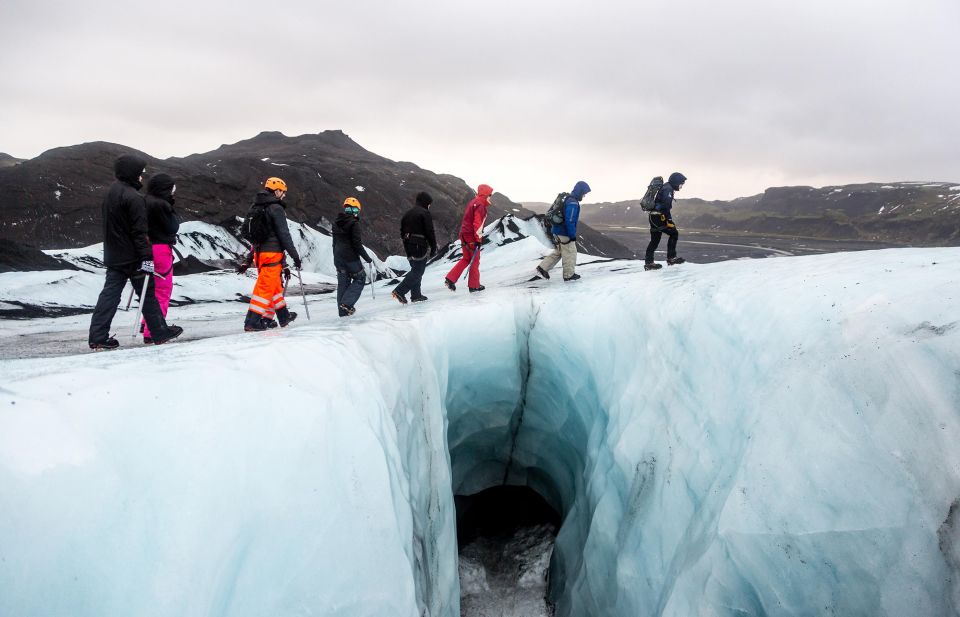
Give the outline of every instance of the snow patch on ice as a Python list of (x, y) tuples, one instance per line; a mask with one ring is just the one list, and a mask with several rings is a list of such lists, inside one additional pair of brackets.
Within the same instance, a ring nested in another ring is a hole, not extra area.
[(361, 193), (365, 191), (365, 188), (362, 186), (358, 186), (360, 185), (354, 187), (358, 192), (362, 192)]

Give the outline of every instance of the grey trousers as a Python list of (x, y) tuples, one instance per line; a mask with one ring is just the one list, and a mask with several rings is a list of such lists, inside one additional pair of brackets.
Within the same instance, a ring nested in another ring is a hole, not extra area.
[(540, 264), (541, 269), (548, 271), (562, 259), (563, 278), (567, 279), (571, 277), (575, 274), (576, 261), (577, 257), (577, 247), (575, 241), (571, 241), (568, 236), (560, 235), (556, 236), (557, 243), (553, 252), (544, 257)]

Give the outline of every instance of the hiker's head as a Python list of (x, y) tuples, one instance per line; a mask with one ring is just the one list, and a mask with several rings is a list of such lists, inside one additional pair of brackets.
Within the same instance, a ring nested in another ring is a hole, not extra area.
[(685, 182), (687, 178), (683, 174), (679, 172), (675, 172), (670, 175), (668, 182), (676, 190), (680, 190), (682, 186)]
[(138, 187), (142, 186), (142, 176), (145, 171), (146, 161), (137, 155), (129, 154), (123, 154), (115, 160), (114, 167), (115, 177), (119, 180)]
[(428, 208), (432, 204), (433, 200), (430, 194), (422, 191), (417, 194), (415, 200), (416, 204), (421, 207)]
[(345, 213), (352, 215), (358, 219), (362, 209), (362, 207), (359, 200), (353, 197), (349, 197), (344, 200), (343, 207)]
[(585, 195), (591, 191), (591, 189), (587, 182), (580, 180), (582, 181), (578, 181), (571, 192), (571, 196), (578, 201), (581, 201)]
[(275, 177), (271, 177), (266, 180), (264, 187), (266, 189), (273, 192), (278, 199), (283, 199), (287, 191), (287, 185), (282, 179)]
[(168, 196), (172, 196), (175, 191), (175, 182), (173, 178), (167, 174), (160, 173), (151, 177), (147, 184), (147, 190), (148, 194), (158, 197), (163, 198)]
[(480, 197), (489, 199), (493, 193), (493, 188), (486, 184), (482, 184), (478, 186), (477, 195)]

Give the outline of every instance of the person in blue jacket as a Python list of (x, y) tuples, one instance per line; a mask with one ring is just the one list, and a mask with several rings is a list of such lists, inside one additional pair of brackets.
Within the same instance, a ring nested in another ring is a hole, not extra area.
[(586, 181), (578, 181), (564, 203), (564, 223), (554, 225), (551, 230), (554, 237), (555, 248), (553, 252), (544, 257), (536, 269), (537, 275), (549, 280), (549, 271), (556, 263), (562, 259), (563, 281), (573, 281), (581, 278), (575, 271), (577, 255), (576, 233), (580, 210), (580, 203), (584, 197), (591, 190)]
[(655, 201), (654, 209), (649, 216), (651, 240), (646, 249), (645, 258), (645, 270), (653, 270), (662, 268), (661, 264), (654, 263), (654, 254), (664, 233), (669, 236), (667, 248), (667, 265), (683, 264), (685, 260), (677, 255), (676, 249), (679, 235), (671, 213), (675, 192), (681, 189), (687, 178), (681, 172), (674, 172), (669, 177), (668, 182), (663, 185), (658, 192)]

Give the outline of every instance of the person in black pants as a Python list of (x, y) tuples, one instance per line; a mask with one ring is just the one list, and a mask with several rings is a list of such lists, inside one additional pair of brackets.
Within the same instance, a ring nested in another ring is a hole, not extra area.
[(366, 274), (360, 262), (361, 257), (367, 264), (373, 262), (362, 244), (360, 222), (361, 204), (355, 197), (348, 197), (343, 204), (344, 211), (338, 216), (332, 227), (334, 263), (338, 278), (337, 301), (340, 318), (355, 314), (355, 305), (361, 296), (366, 278)]
[(651, 240), (647, 247), (645, 255), (645, 270), (653, 270), (662, 268), (661, 264), (654, 263), (654, 254), (664, 233), (669, 236), (667, 248), (667, 265), (676, 265), (684, 263), (684, 259), (676, 256), (676, 249), (679, 235), (671, 213), (674, 197), (674, 192), (681, 189), (687, 178), (681, 172), (675, 172), (669, 176), (669, 181), (661, 187), (656, 196), (654, 209), (649, 216)]
[[(139, 192), (146, 163), (142, 158), (134, 155), (123, 155), (115, 161), (114, 168), (116, 180), (110, 187), (102, 205), (104, 232), (104, 264), (106, 268), (106, 280), (91, 319), (88, 340), (90, 348), (96, 350), (106, 350), (119, 348), (119, 342), (108, 334), (125, 286), (129, 280), (140, 299), (144, 319), (151, 332), (154, 344), (161, 344), (179, 336), (183, 330), (178, 326), (167, 326), (155, 294), (153, 282), (154, 267), (152, 246), (148, 237), (148, 223), (145, 199)], [(142, 295), (144, 277), (148, 277), (146, 289)]]
[(402, 304), (407, 304), (406, 293), (411, 291), (411, 302), (425, 302), (428, 298), (421, 293), (421, 282), (428, 259), (436, 255), (437, 247), (434, 227), (429, 208), (432, 202), (432, 198), (427, 192), (421, 192), (416, 195), (415, 201), (416, 205), (407, 211), (401, 219), (401, 236), (410, 266), (410, 270), (392, 293), (392, 297)]

